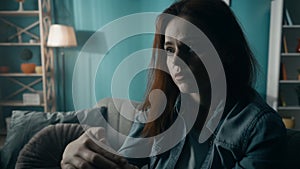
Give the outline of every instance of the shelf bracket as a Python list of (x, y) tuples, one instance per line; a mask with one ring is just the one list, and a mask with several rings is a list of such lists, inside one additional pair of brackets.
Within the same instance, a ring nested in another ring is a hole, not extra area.
[[(24, 33), (29, 30), (35, 27), (39, 24), (39, 21), (37, 21), (28, 26), (23, 29), (24, 28), (21, 29), (16, 28), (18, 29), (16, 30), (18, 30), (17, 33), (16, 33), (8, 38), (8, 40), (10, 40), (17, 36), (21, 36), (22, 34), (23, 33)], [(34, 39), (38, 40), (40, 39), (36, 36), (31, 36), (31, 38), (36, 38)]]
[[(30, 29), (39, 24), (39, 21), (35, 22), (27, 27), (25, 28), (21, 28), (23, 27), (18, 26), (15, 24), (5, 19), (0, 17), (0, 20), (8, 25), (17, 29), (17, 33), (14, 35), (13, 35), (14, 37), (19, 35), (20, 32), (20, 36), (23, 32), (24, 33), (37, 40), (39, 40), (39, 37), (36, 35), (28, 31)], [(9, 38), (8, 40), (10, 40)], [(18, 31), (19, 30), (21, 31)]]
[(9, 99), (14, 97), (15, 96), (27, 89), (28, 90), (32, 92), (38, 92), (38, 91), (31, 87), (37, 84), (42, 81), (42, 78), (39, 78), (32, 82), (28, 84), (25, 84), (13, 78), (7, 78), (14, 83), (19, 85), (23, 87), (21, 88), (18, 90), (17, 90), (13, 93), (6, 97), (5, 99)]

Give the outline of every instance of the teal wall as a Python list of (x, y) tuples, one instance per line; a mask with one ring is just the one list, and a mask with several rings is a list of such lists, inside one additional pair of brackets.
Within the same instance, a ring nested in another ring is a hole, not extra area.
[[(140, 12), (161, 11), (174, 1), (172, 0), (143, 0), (139, 1), (125, 0), (92, 0), (86, 1), (82, 0), (66, 1), (56, 0), (56, 23), (63, 23), (73, 25), (77, 32), (78, 41), (83, 42), (86, 40), (84, 34), (90, 34), (112, 21), (123, 16)], [(265, 98), (266, 86), (268, 49), (269, 29), (270, 5), (270, 0), (231, 0), (231, 7), (241, 24), (250, 45), (260, 65), (256, 88)], [(148, 36), (140, 37), (130, 38), (118, 44), (108, 53), (104, 63), (100, 66), (96, 76), (95, 85), (96, 97), (98, 99), (111, 96), (110, 88), (111, 82), (111, 77), (115, 67), (128, 55), (138, 50), (151, 46), (152, 38)], [(78, 48), (64, 49), (66, 62), (66, 74), (65, 78), (66, 84), (66, 109), (70, 110), (74, 109), (72, 98), (72, 75), (76, 59), (83, 44), (80, 44)], [(134, 100), (141, 100), (144, 93), (142, 92), (145, 88), (145, 72), (143, 72), (133, 82), (130, 88), (130, 98)], [(62, 93), (60, 80), (58, 82), (59, 98)], [(62, 109), (62, 100), (58, 100), (59, 109)], [(89, 96), (83, 94), (84, 98)]]
[[(55, 54), (56, 66), (56, 75), (58, 106), (58, 110), (73, 110), (74, 106), (72, 98), (73, 73), (76, 60), (84, 43), (90, 35), (105, 25), (114, 20), (123, 16), (140, 12), (160, 12), (175, 0), (87, 0), (53, 0), (53, 15), (54, 23), (65, 24), (74, 26), (77, 35), (79, 46), (75, 48), (71, 48), (57, 49)], [(267, 63), (268, 53), (269, 25), (270, 9), (270, 0), (231, 0), (231, 7), (241, 24), (244, 30), (253, 51), (261, 67), (258, 78), (258, 82), (256, 86), (257, 90), (264, 96), (266, 91)], [(148, 35), (143, 36), (138, 36), (126, 39), (113, 47), (106, 57), (103, 64), (98, 68), (94, 85), (96, 98), (98, 100), (102, 98), (111, 96), (110, 87), (111, 77), (115, 67), (128, 55), (138, 50), (151, 47), (152, 41), (152, 37)], [(141, 100), (144, 93), (142, 92), (145, 88), (145, 72), (141, 72), (131, 84), (129, 94), (131, 99), (137, 100)], [(82, 92), (82, 97), (89, 103), (93, 103), (90, 99), (91, 96)], [(65, 65), (62, 67), (62, 57), (58, 56), (62, 50), (65, 54)], [(26, 7), (32, 5), (37, 5), (28, 0)], [(66, 103), (65, 109), (63, 98), (64, 92), (66, 96)], [(6, 3), (9, 1), (0, 1), (0, 8), (4, 7), (1, 3)], [(62, 68), (65, 67), (65, 77), (62, 76)], [(63, 78), (66, 86), (64, 91), (62, 84)], [(2, 53), (8, 50), (1, 48)], [(5, 62), (11, 62), (5, 58)], [(86, 107), (90, 107), (90, 104), (86, 104)]]
[[(127, 15), (142, 12), (160, 12), (165, 8), (171, 4), (174, 0), (154, 0), (150, 1), (146, 0), (139, 1), (125, 0), (92, 0), (86, 1), (82, 0), (66, 1), (56, 0), (54, 3), (55, 23), (73, 25), (77, 32), (77, 36), (79, 43), (79, 47), (75, 48), (67, 48), (63, 49), (65, 53), (65, 63), (66, 76), (64, 77), (66, 84), (66, 109), (70, 110), (74, 109), (72, 98), (72, 85), (77, 82), (72, 82), (74, 66), (80, 50), (87, 37), (110, 22)], [(90, 87), (95, 87), (96, 100), (107, 97), (111, 97), (111, 78), (117, 65), (127, 56), (141, 49), (152, 47), (152, 36), (146, 35), (142, 35), (125, 39), (111, 49), (104, 59), (103, 63), (98, 68), (95, 80), (95, 86), (88, 81)], [(142, 100), (146, 84), (146, 72), (142, 72), (131, 82), (129, 93), (130, 99), (137, 100)], [(61, 81), (63, 80), (60, 73), (57, 73), (58, 79), (57, 90), (58, 88), (58, 99), (61, 99), (63, 94)], [(79, 108), (91, 107), (90, 103), (94, 104), (90, 97), (94, 97), (92, 95), (88, 95), (83, 91), (82, 96), (87, 98), (83, 101), (87, 101), (86, 107), (79, 106)], [(58, 100), (58, 109), (63, 110), (63, 100)], [(57, 57), (58, 60), (61, 64), (61, 57)], [(57, 70), (62, 70), (61, 65)], [(81, 76), (85, 77), (84, 71)], [(57, 53), (62, 50), (60, 48)], [(153, 30), (155, 28), (153, 23)], [(121, 77), (125, 79), (127, 77)]]
[(271, 0), (232, 0), (231, 7), (241, 24), (245, 33), (251, 48), (259, 63), (259, 67), (257, 81), (256, 88), (261, 95), (265, 98), (266, 96), (267, 68), (268, 70), (268, 50), (269, 32), (270, 12), (270, 8)]

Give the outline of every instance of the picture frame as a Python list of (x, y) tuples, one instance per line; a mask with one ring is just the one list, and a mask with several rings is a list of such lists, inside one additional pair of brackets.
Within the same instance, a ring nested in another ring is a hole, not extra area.
[(229, 6), (230, 6), (231, 0), (222, 0)]

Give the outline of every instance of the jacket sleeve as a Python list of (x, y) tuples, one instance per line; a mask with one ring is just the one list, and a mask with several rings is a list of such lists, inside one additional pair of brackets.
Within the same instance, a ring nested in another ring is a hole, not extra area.
[(267, 169), (282, 168), (280, 165), (284, 164), (284, 151), (286, 134), (286, 130), (284, 126), (280, 116), (276, 113), (272, 111), (270, 111), (263, 114), (259, 117), (249, 126), (244, 143), (244, 147), (245, 152), (244, 156), (241, 160), (237, 162), (234, 168), (237, 169), (245, 168), (248, 169)]
[[(119, 154), (126, 158), (130, 164), (134, 165), (140, 168), (146, 165), (149, 165), (150, 161), (150, 157), (145, 156), (145, 154), (150, 154), (151, 150), (151, 142), (141, 138), (141, 133), (144, 127), (144, 123), (142, 123), (137, 120), (133, 123), (133, 124), (129, 133), (120, 149), (118, 150)], [(139, 119), (138, 114), (136, 118), (135, 119)]]

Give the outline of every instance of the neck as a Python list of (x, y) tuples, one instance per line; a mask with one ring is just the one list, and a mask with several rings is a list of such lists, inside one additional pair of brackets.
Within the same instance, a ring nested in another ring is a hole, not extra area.
[[(191, 93), (181, 95), (184, 96), (186, 100), (186, 102), (182, 104), (186, 104), (186, 106), (182, 106), (186, 108), (186, 109), (191, 109), (196, 108), (191, 106), (192, 105), (198, 106), (198, 112), (197, 119), (194, 125), (194, 128), (200, 131), (201, 131), (202, 128), (205, 122), (210, 106), (211, 99), (210, 94), (207, 94), (203, 92), (201, 93)], [(188, 110), (187, 110), (187, 112), (191, 112)]]

